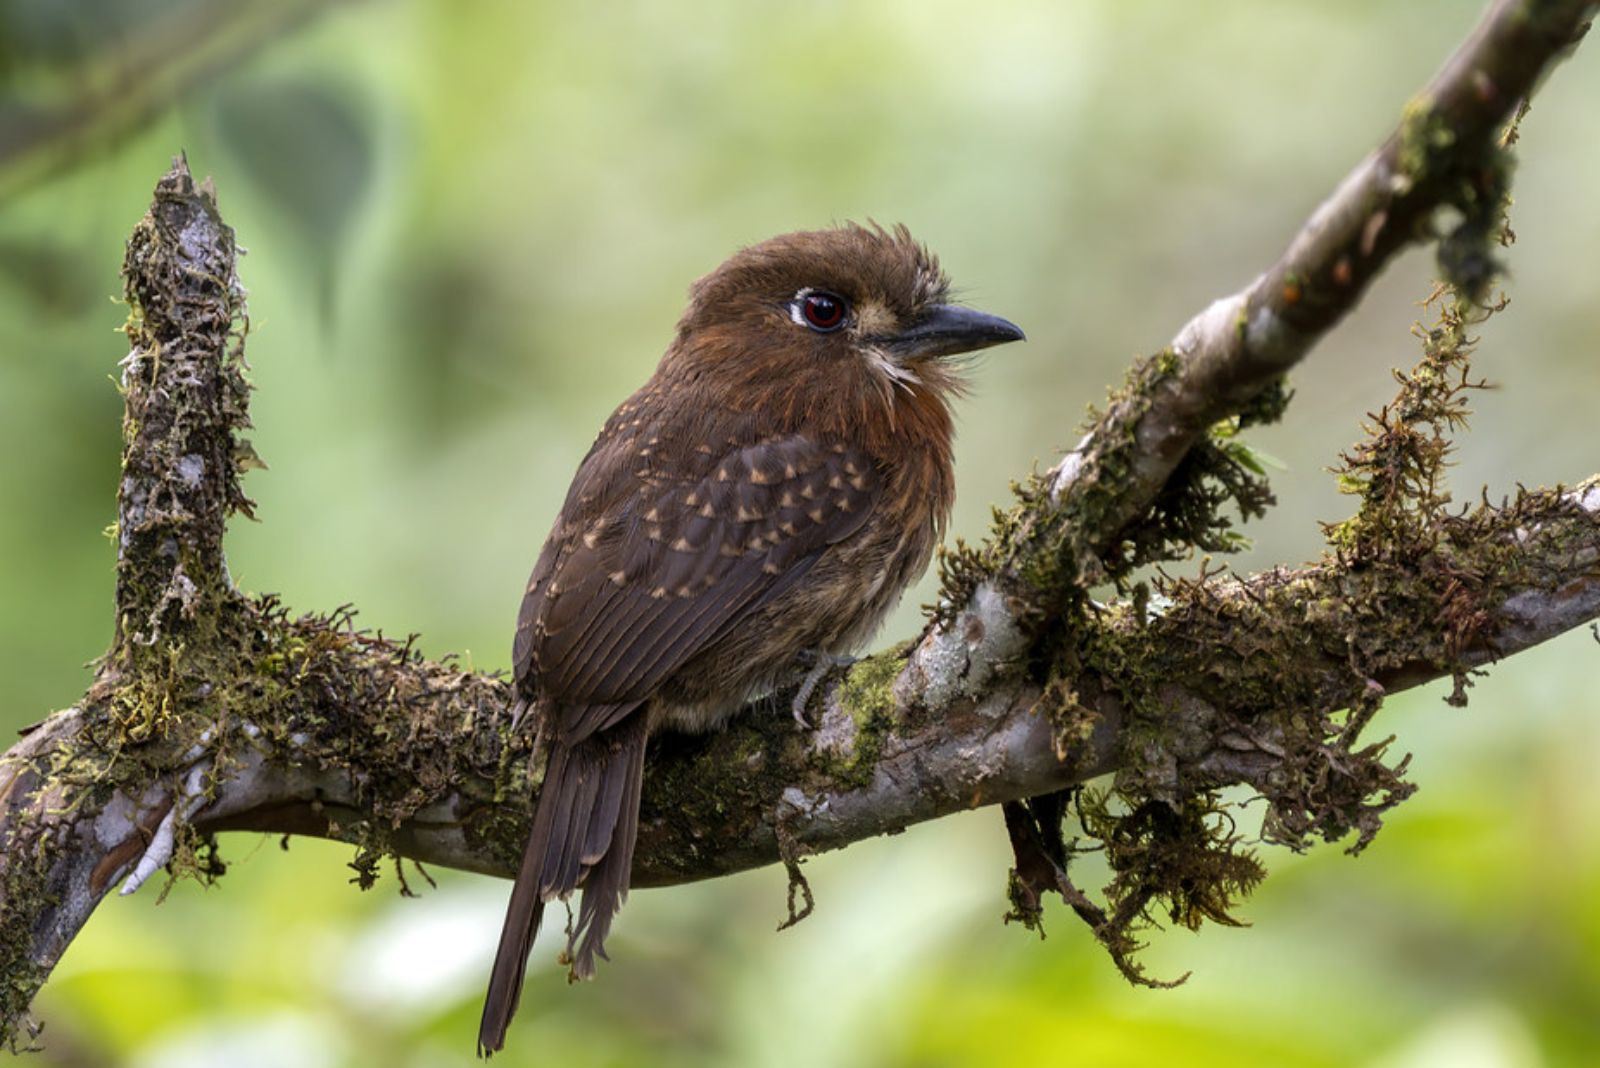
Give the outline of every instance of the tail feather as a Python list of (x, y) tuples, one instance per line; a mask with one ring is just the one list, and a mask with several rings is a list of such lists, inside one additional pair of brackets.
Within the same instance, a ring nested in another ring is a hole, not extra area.
[(528, 957), (547, 901), (568, 896), (581, 882), (585, 887), (578, 926), (568, 948), (581, 936), (582, 942), (573, 958), (573, 977), (592, 977), (594, 956), (604, 959), (603, 940), (625, 895), (631, 869), (647, 733), (646, 717), (639, 713), (572, 746), (557, 743), (552, 749), (524, 854), (513, 888), (486, 996), (478, 1041), (479, 1054), (485, 1056), (503, 1048), (507, 1029), (519, 1001)]
[(544, 905), (541, 889), (543, 864), (561, 794), (558, 785), (564, 780), (571, 753), (566, 747), (557, 745), (551, 750), (529, 837), (511, 893), (486, 996), (478, 1040), (478, 1054), (484, 1057), (503, 1048), (506, 1031), (520, 998), (528, 955), (540, 926)]
[[(617, 777), (607, 780), (607, 789), (601, 794), (593, 808), (580, 844), (580, 863), (587, 868), (595, 866), (611, 847), (619, 817), (627, 792), (624, 782), (614, 781)], [(638, 749), (642, 757), (643, 746)]]
[(549, 843), (542, 878), (542, 893), (564, 896), (578, 885), (581, 873), (581, 856), (584, 836), (594, 810), (600, 781), (606, 774), (605, 754), (593, 752), (599, 739), (592, 739), (581, 745), (574, 751), (567, 779), (560, 785), (565, 796), (555, 831)]
[(586, 879), (576, 927), (569, 945), (572, 975), (577, 978), (592, 978), (595, 958), (608, 959), (603, 946), (614, 917), (626, 899), (637, 835), (645, 747), (642, 736), (639, 743), (628, 746), (625, 752), (625, 767), (616, 784), (620, 787), (616, 820), (609, 847), (590, 870)]

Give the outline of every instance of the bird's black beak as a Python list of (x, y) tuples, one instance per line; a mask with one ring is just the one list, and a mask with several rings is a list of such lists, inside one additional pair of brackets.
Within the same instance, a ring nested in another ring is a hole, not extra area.
[(937, 305), (910, 327), (885, 339), (881, 344), (899, 360), (940, 357), (975, 351), (997, 345), (1026, 339), (1023, 331), (1008, 320), (972, 309), (954, 305)]

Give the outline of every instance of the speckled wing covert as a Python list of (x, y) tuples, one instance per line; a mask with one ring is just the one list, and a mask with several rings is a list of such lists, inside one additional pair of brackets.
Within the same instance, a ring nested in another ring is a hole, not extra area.
[[(718, 452), (701, 446), (694, 454), (704, 460), (690, 477), (669, 478), (651, 470), (648, 453), (625, 441), (602, 439), (578, 473), (565, 515), (588, 515), (554, 532), (534, 571), (520, 614), (513, 658), (520, 689), (535, 680), (541, 696), (563, 707), (567, 721), (554, 724), (562, 741), (571, 744), (620, 720), (690, 659), (802, 578), (825, 549), (858, 531), (871, 515), (880, 489), (879, 473), (867, 454), (844, 445), (788, 436)], [(590, 509), (570, 507), (589, 495)]]

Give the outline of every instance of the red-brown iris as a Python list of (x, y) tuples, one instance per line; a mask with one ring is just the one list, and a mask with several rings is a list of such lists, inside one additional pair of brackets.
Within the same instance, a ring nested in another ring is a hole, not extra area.
[(848, 305), (844, 298), (830, 292), (815, 290), (804, 295), (801, 302), (801, 310), (806, 324), (814, 330), (821, 332), (832, 332), (844, 324), (848, 310)]

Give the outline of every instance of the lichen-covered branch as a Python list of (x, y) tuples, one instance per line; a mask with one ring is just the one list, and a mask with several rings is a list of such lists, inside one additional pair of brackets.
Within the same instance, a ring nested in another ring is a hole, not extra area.
[[(1134, 977), (1132, 931), (1157, 900), (1181, 923), (1228, 919), (1231, 899), (1260, 879), (1260, 865), (1219, 822), (1218, 788), (1244, 782), (1267, 801), (1266, 838), (1298, 847), (1313, 838), (1369, 840), (1384, 810), (1405, 796), (1404, 764), (1361, 736), (1386, 693), (1450, 676), (1462, 694), (1474, 668), (1600, 616), (1600, 479), (1458, 514), (1447, 511), (1440, 475), (1468, 388), (1466, 325), (1493, 272), (1488, 251), (1510, 173), (1492, 132), (1569, 42), (1594, 5), (1553, 0), (1503, 0), (1409, 112), (1399, 132), (1345, 183), (1264, 279), (1186, 328), (1172, 350), (1140, 367), (1082, 445), (1050, 476), (1032, 484), (983, 549), (958, 551), (947, 563), (946, 602), (921, 638), (860, 662), (825, 683), (817, 729), (797, 729), (780, 694), (712, 737), (653, 739), (634, 883), (688, 882), (831, 848), (979, 805), (1054, 797), (1006, 814), (1019, 857), (1012, 897), (1023, 920), (1036, 919), (1040, 889), (1060, 891)], [(421, 656), (414, 644), (357, 629), (351, 612), (295, 617), (272, 599), (247, 599), (233, 587), (221, 549), (228, 514), (250, 508), (238, 478), (251, 464), (243, 342), (247, 322), (231, 230), (179, 160), (129, 241), (125, 443), (118, 500), (117, 634), (87, 695), (33, 730), (0, 761), (0, 1038), (20, 1039), (32, 996), (102, 895), (121, 881), (126, 893), (158, 870), (213, 877), (217, 833), (241, 829), (321, 835), (355, 843), (366, 876), (389, 854), (499, 875), (512, 871), (538, 787), (527, 735), (510, 730), (506, 682)], [(1460, 298), (1424, 336), (1424, 360), (1345, 461), (1344, 485), (1361, 500), (1353, 518), (1330, 528), (1328, 557), (1302, 569), (1129, 584), (1135, 565), (1233, 545), (1221, 507), (1258, 515), (1272, 499), (1236, 432), (1283, 411), (1282, 374), (1347, 310), (1393, 251), (1428, 234), (1427, 219), (1448, 204), (1466, 219), (1446, 240), (1448, 274)], [(1074, 796), (1085, 832), (1102, 842), (1115, 877), (1102, 908), (1070, 884), (1060, 840), (1065, 791), (1110, 772), (1110, 788)], [(1091, 602), (1087, 585), (1109, 577), (1125, 589), (1116, 604)]]
[(1259, 517), (1274, 500), (1257, 466), (1232, 434), (1281, 417), (1290, 399), (1285, 376), (1357, 303), (1384, 266), (1410, 244), (1438, 238), (1436, 215), (1453, 208), (1460, 218), (1441, 241), (1441, 265), (1449, 279), (1479, 297), (1496, 272), (1491, 244), (1499, 225), (1511, 169), (1503, 128), (1551, 67), (1581, 41), (1599, 5), (1591, 0), (1494, 0), (1475, 31), (1405, 109), (1396, 129), (1346, 177), (1309, 219), (1276, 264), (1239, 292), (1216, 301), (1182, 327), (1169, 347), (1136, 365), (1076, 447), (1051, 470), (1022, 484), (1018, 506), (980, 551), (962, 547), (946, 557), (941, 624), (928, 630), (918, 651), (931, 697), (955, 688), (980, 693), (996, 670), (1023, 657), (1041, 628), (1074, 611), (1087, 587), (1124, 579), (1140, 566), (1238, 546), (1226, 508), (1246, 519)]
[[(1035, 512), (1010, 536), (1001, 576), (1022, 579), (1024, 601), (1038, 600), (1038, 555), (1060, 557), (1064, 589), (1123, 575), (1133, 566), (1190, 549), (1196, 524), (1182, 512), (1179, 483), (1206, 479), (1227, 466), (1212, 462), (1173, 478), (1218, 421), (1242, 415), (1247, 423), (1277, 418), (1284, 406), (1283, 377), (1354, 307), (1383, 268), (1411, 244), (1439, 239), (1443, 274), (1478, 297), (1495, 272), (1489, 245), (1497, 227), (1511, 167), (1500, 140), (1504, 127), (1551, 66), (1579, 42), (1599, 5), (1590, 0), (1495, 0), (1474, 32), (1406, 108), (1396, 129), (1340, 183), (1300, 230), (1276, 264), (1239, 292), (1215, 302), (1181, 328), (1168, 349), (1135, 367), (1127, 384), (1078, 445), (1034, 490)], [(1440, 209), (1456, 209), (1455, 221), (1441, 234)]]
[[(1452, 523), (1437, 575), (1471, 576), (1464, 587), (1336, 563), (1189, 585), (1163, 614), (1143, 621), (1130, 603), (1107, 608), (1087, 645), (1117, 654), (1076, 678), (1076, 700), (1066, 707), (1026, 678), (995, 685), (982, 699), (931, 707), (907, 702), (903, 648), (868, 657), (828, 685), (817, 730), (797, 730), (780, 698), (713, 737), (665, 737), (649, 764), (635, 885), (690, 882), (841, 846), (965, 809), (1053, 792), (1123, 767), (1160, 795), (1246, 782), (1269, 797), (1281, 835), (1367, 833), (1370, 783), (1328, 761), (1323, 740), (1295, 737), (1309, 712), (1322, 717), (1369, 700), (1514, 653), (1600, 616), (1600, 477), (1571, 491), (1537, 493)], [(9, 754), (0, 778), (5, 833), (3, 934), (11, 953), (25, 934), (26, 967), (9, 969), (19, 1011), (103, 893), (134, 865), (192, 767), (206, 764), (206, 802), (184, 827), (187, 855), (204, 859), (210, 834), (241, 829), (335, 837), (361, 846), (373, 872), (385, 852), (500, 876), (512, 873), (537, 784), (528, 783), (526, 741), (506, 733), (504, 683), (423, 659), (404, 643), (356, 632), (348, 616), (291, 618), (269, 600), (247, 607), (253, 661), (240, 661), (238, 675), (210, 680), (213, 702), (188, 729), (204, 740), (163, 771), (123, 754), (135, 772), (107, 767), (109, 754), (86, 727), (105, 714), (104, 704), (60, 712)], [(1440, 625), (1471, 604), (1470, 634)], [(1372, 674), (1352, 674), (1352, 635)], [(1323, 774), (1314, 805), (1302, 776)]]
[[(150, 656), (182, 656), (218, 645), (218, 629), (237, 596), (228, 577), (222, 546), (228, 514), (252, 509), (238, 482), (243, 459), (250, 455), (246, 439), (248, 388), (243, 368), (244, 297), (236, 272), (234, 235), (217, 214), (214, 189), (196, 185), (182, 163), (157, 185), (153, 207), (130, 236), (124, 269), (130, 351), (122, 362), (120, 386), (124, 399), (124, 444), (117, 516), (117, 637), (113, 648), (125, 663), (111, 662), (109, 671), (145, 674)], [(135, 738), (146, 736), (160, 725), (150, 720), (130, 725)], [(152, 706), (136, 714), (154, 716), (161, 710)]]

